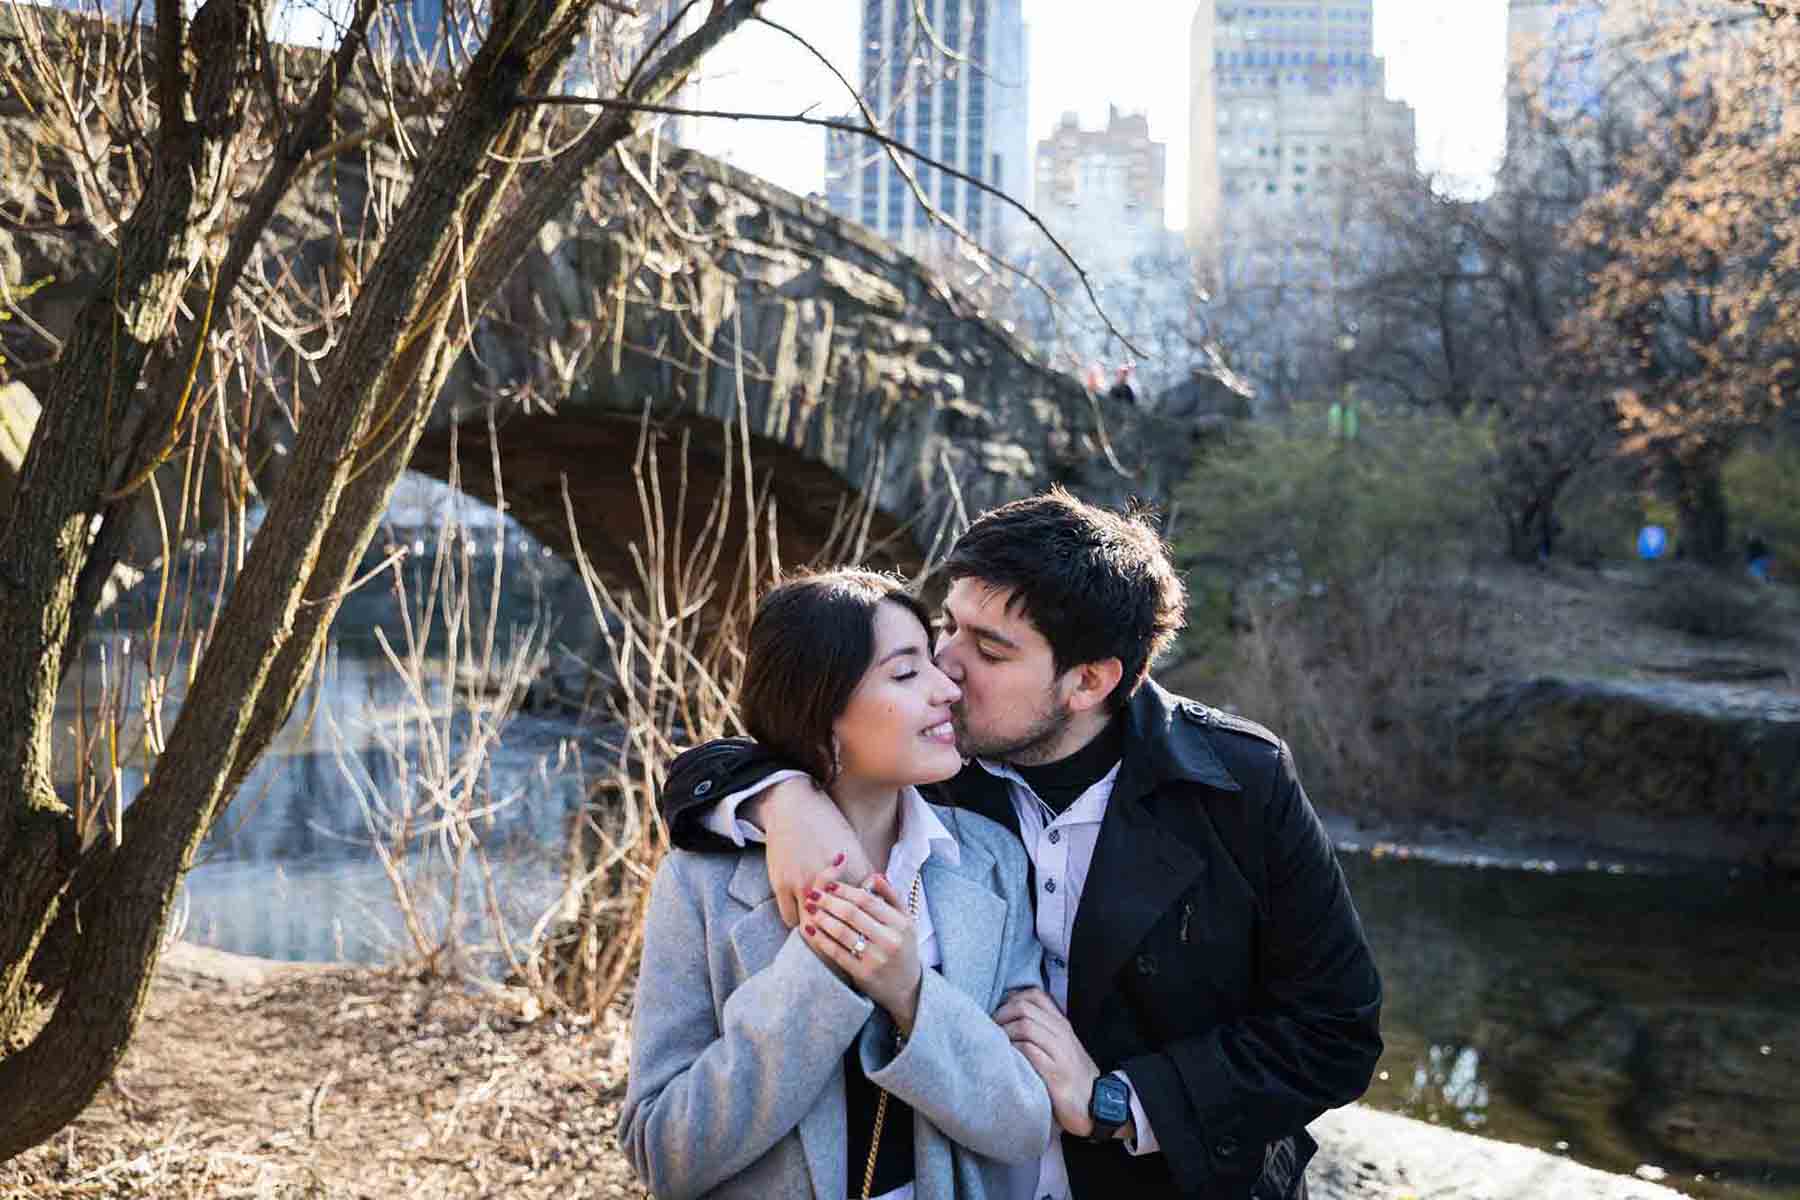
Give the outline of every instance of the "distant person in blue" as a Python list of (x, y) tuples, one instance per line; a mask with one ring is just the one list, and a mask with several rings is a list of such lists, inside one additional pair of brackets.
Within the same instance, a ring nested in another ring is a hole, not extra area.
[(1640, 531), (1637, 542), (1639, 557), (1646, 561), (1655, 561), (1661, 558), (1667, 547), (1667, 531), (1659, 525), (1646, 525)]
[(1746, 543), (1746, 556), (1748, 573), (1760, 582), (1769, 583), (1771, 569), (1773, 565), (1773, 556), (1767, 543), (1758, 535), (1752, 535)]

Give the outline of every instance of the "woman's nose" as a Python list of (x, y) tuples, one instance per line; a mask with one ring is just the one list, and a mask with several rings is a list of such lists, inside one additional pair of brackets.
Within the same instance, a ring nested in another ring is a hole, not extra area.
[(962, 693), (959, 685), (948, 673), (940, 668), (935, 671), (938, 685), (934, 693), (934, 703), (953, 704), (960, 700)]

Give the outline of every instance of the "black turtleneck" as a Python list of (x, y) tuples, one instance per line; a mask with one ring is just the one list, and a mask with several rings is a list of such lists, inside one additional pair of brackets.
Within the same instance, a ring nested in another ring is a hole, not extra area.
[(1059, 815), (1120, 762), (1125, 742), (1125, 720), (1120, 713), (1086, 745), (1060, 760), (1033, 766), (1012, 765), (1047, 807)]

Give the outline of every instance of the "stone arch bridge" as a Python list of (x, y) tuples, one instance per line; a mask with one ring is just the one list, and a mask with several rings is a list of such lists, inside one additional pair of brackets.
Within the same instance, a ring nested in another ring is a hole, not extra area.
[[(645, 252), (642, 237), (594, 204), (544, 233), (493, 309), (441, 398), (413, 468), (492, 501), (492, 460), (499, 459), (507, 510), (544, 543), (565, 553), (572, 547), (563, 481), (583, 546), (604, 576), (630, 583), (628, 545), (644, 535), (632, 465), (645, 419), (657, 438), (671, 496), (678, 435), (686, 434), (690, 530), (731, 460), (743, 460), (727, 431), (747, 432), (753, 473), (774, 497), (783, 562), (812, 558), (846, 504), (867, 503), (878, 561), (908, 566), (957, 505), (969, 513), (1058, 484), (1097, 501), (1168, 503), (1200, 440), (1245, 401), (1222, 382), (1203, 376), (1152, 405), (1091, 398), (1074, 378), (1043, 366), (1018, 340), (922, 263), (823, 208), (705, 156), (676, 149), (655, 163), (664, 216), (683, 231), (670, 250)], [(26, 303), (35, 321), (53, 330), (98, 283), (65, 233), (52, 241), (0, 226), (0, 268), (16, 281), (56, 273), (57, 281)], [(289, 213), (278, 252), (322, 259), (319, 214)], [(4, 390), (10, 429), (28, 428), (35, 408), (28, 369)], [(271, 486), (283, 460), (265, 454), (261, 484)], [(25, 444), (21, 435), (0, 446), (15, 467)], [(595, 187), (630, 190), (614, 167)]]
[(957, 503), (969, 514), (1059, 483), (1092, 500), (1166, 502), (1222, 411), (1243, 403), (1224, 383), (1202, 377), (1154, 407), (1092, 398), (1072, 376), (1044, 367), (1027, 348), (919, 261), (813, 203), (700, 154), (675, 150), (660, 163), (708, 241), (674, 268), (653, 261), (627, 266), (631, 239), (587, 220), (558, 227), (519, 272), (447, 391), (413, 467), (441, 479), (449, 476), (454, 439), (462, 489), (492, 499), (486, 402), (491, 396), (552, 396), (548, 404), (512, 403), (499, 409), (498, 454), (508, 510), (547, 545), (569, 549), (564, 479), (584, 547), (604, 575), (626, 570), (625, 545), (643, 534), (631, 465), (646, 414), (660, 433), (667, 476), (678, 431), (687, 433), (690, 505), (709, 500), (735, 449), (727, 431), (747, 430), (756, 477), (774, 494), (785, 562), (804, 561), (819, 549), (844, 505), (861, 499), (873, 508), (872, 538), (894, 564), (911, 563)]

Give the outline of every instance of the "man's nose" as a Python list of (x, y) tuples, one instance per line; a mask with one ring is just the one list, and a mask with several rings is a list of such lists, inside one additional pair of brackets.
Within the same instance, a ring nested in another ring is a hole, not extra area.
[(949, 635), (940, 635), (935, 650), (934, 660), (938, 668), (956, 684), (960, 687), (963, 677), (963, 668), (958, 655), (954, 652), (954, 638)]

